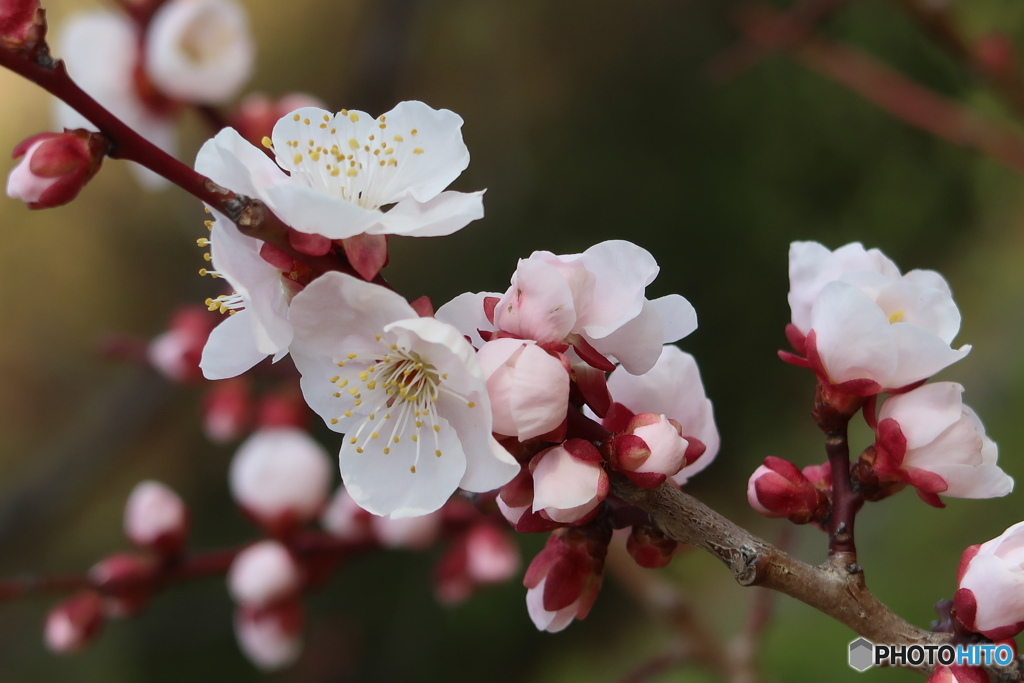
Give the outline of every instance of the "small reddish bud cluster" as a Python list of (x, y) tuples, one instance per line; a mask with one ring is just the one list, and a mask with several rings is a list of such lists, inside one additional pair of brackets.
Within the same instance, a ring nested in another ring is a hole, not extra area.
[(527, 590), (527, 607), (532, 619), (539, 629), (554, 633), (565, 629), (572, 620), (585, 618), (596, 600), (603, 578), (604, 565), (612, 529), (606, 524), (591, 524), (580, 527), (560, 529), (551, 534), (545, 547), (534, 559), (527, 570), (523, 583)]
[(53, 208), (71, 202), (98, 171), (108, 146), (107, 139), (98, 134), (82, 130), (60, 133), (42, 133), (27, 139), (16, 145), (11, 158), (24, 158), (8, 175), (7, 196), (24, 201), (30, 209)]

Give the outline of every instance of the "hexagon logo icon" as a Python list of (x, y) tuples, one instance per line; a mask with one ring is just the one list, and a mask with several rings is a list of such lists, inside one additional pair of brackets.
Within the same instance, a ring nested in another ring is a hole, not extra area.
[(858, 638), (850, 643), (849, 648), (849, 666), (861, 673), (873, 665), (873, 653), (874, 647), (871, 642), (863, 638)]

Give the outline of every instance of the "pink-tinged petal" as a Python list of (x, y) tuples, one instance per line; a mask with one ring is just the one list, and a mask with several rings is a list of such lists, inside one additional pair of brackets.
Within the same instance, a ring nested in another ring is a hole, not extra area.
[(578, 257), (588, 271), (597, 275), (590, 304), (579, 312), (579, 326), (591, 338), (605, 337), (627, 322), (640, 315), (646, 300), (644, 294), (646, 286), (654, 280), (660, 270), (656, 262), (648, 251), (632, 243), (621, 240), (610, 240), (591, 247)]
[(533, 511), (545, 510), (554, 521), (574, 521), (582, 517), (598, 503), (598, 493), (601, 477), (604, 473), (600, 465), (579, 461), (563, 448), (557, 447), (543, 452), (536, 457), (536, 465), (533, 470), (534, 484), (534, 494)]
[(665, 336), (663, 324), (653, 303), (645, 301), (641, 313), (603, 338), (587, 340), (602, 355), (615, 358), (627, 372), (637, 375), (647, 372), (654, 366), (661, 354), (661, 341)]
[(1024, 575), (1019, 566), (1009, 566), (999, 557), (992, 555), (979, 553), (971, 562), (960, 583), (960, 588), (970, 590), (974, 595), (977, 605), (973, 628), (980, 633), (1022, 621), (1024, 617)]
[(203, 350), (200, 366), (206, 379), (214, 380), (234, 377), (245, 372), (267, 357), (268, 354), (257, 347), (253, 330), (252, 315), (250, 311), (243, 310), (226, 317), (211, 333)]
[(263, 189), (262, 196), (277, 216), (289, 226), (303, 232), (321, 235), (333, 239), (345, 239), (371, 230), (382, 218), (383, 214), (375, 209), (366, 209), (354, 203), (311, 187), (300, 185), (293, 181), (286, 184), (280, 184)]
[(409, 198), (400, 201), (392, 208), (381, 216), (379, 223), (370, 229), (370, 233), (400, 235), (418, 237), (444, 236), (456, 232), (471, 222), (482, 218), (484, 214), (482, 198), (485, 191), (468, 193), (445, 191), (426, 202), (419, 202)]
[(349, 353), (344, 340), (360, 333), (371, 336), (396, 320), (418, 317), (405, 299), (396, 293), (383, 287), (361, 281), (349, 275), (337, 272), (328, 272), (316, 279), (292, 300), (290, 318), (297, 337), (304, 346), (315, 352), (329, 354), (336, 351), (339, 356)]
[(521, 260), (511, 281), (512, 285), (494, 308), (494, 323), (497, 328), (523, 338), (541, 342), (560, 342), (572, 331), (576, 323), (576, 314), (572, 291), (557, 267), (537, 260)]
[[(440, 428), (436, 440), (426, 438), (414, 443), (407, 439), (398, 444), (390, 443), (385, 433), (377, 439), (365, 438), (356, 446), (346, 437), (339, 455), (340, 470), (347, 490), (358, 505), (374, 514), (401, 517), (422, 515), (438, 510), (458, 487), (466, 469), (466, 455), (454, 429), (442, 418), (437, 418)], [(442, 456), (435, 456), (435, 450), (441, 450)], [(391, 451), (387, 454), (382, 452), (386, 446)]]
[(224, 128), (201, 147), (196, 159), (196, 170), (216, 182), (240, 194), (252, 197), (260, 197), (260, 191), (267, 187), (288, 182), (288, 176), (264, 154), (246, 140), (234, 128)]
[(903, 281), (910, 283), (922, 288), (933, 289), (938, 291), (952, 298), (952, 292), (947, 282), (943, 276), (937, 272), (932, 270), (915, 269), (902, 276)]
[(386, 265), (388, 258), (387, 238), (383, 235), (371, 235), (363, 233), (342, 240), (345, 255), (355, 271), (366, 281), (374, 280), (382, 268)]
[(493, 430), (498, 434), (513, 436), (517, 433), (515, 422), (512, 414), (510, 396), (512, 389), (511, 373), (512, 369), (505, 364), (514, 356), (518, 356), (525, 345), (525, 341), (509, 338), (502, 338), (488, 342), (481, 346), (478, 357), (482, 373), (486, 380), (488, 395), (490, 400), (493, 420)]
[(898, 367), (897, 348), (889, 320), (868, 295), (853, 286), (838, 282), (831, 282), (824, 287), (812, 308), (811, 325), (816, 334), (816, 350), (832, 382), (836, 384), (855, 379), (870, 379), (883, 383)]
[(387, 126), (379, 130), (380, 139), (394, 143), (396, 135), (401, 138), (394, 146), (397, 163), (392, 174), (378, 192), (384, 203), (391, 203), (408, 196), (420, 202), (427, 202), (435, 197), (456, 179), (469, 164), (469, 152), (463, 141), (461, 130), (463, 119), (447, 109), (436, 110), (419, 101), (403, 101), (373, 123), (377, 126), (383, 123)]
[(696, 330), (698, 325), (696, 312), (692, 304), (679, 294), (671, 294), (650, 301), (662, 324), (663, 334), (662, 343), (673, 343), (687, 336)]
[(909, 392), (889, 397), (882, 404), (878, 417), (879, 422), (890, 417), (898, 423), (903, 434), (906, 438), (908, 449), (914, 449), (931, 442), (941, 433), (960, 419), (962, 412), (961, 396), (964, 388), (960, 385), (950, 382), (938, 382), (922, 386)]
[(551, 432), (564, 420), (569, 397), (569, 377), (561, 362), (533, 344), (526, 344), (520, 353), (511, 380), (512, 385), (509, 394), (509, 407), (520, 441)]
[(965, 345), (958, 349), (953, 349), (944, 341), (927, 330), (905, 323), (891, 325), (898, 351), (897, 367), (882, 384), (887, 388), (896, 389), (928, 378), (957, 361), (965, 357), (971, 349), (971, 345)]

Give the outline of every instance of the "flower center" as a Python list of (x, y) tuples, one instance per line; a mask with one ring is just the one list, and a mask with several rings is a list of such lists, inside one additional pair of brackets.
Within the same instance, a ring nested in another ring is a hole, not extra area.
[[(369, 210), (377, 210), (391, 198), (382, 194), (399, 165), (407, 154), (422, 154), (425, 150), (410, 143), (419, 134), (417, 129), (399, 131), (389, 130), (385, 115), (380, 116), (375, 123), (358, 125), (361, 119), (359, 113), (343, 109), (334, 117), (324, 113), (320, 122), (293, 113), (292, 120), (303, 127), (305, 134), (284, 141), (285, 149), (274, 148), (278, 164), (294, 177), (302, 178), (311, 187)], [(271, 146), (270, 139), (263, 139), (264, 146)]]

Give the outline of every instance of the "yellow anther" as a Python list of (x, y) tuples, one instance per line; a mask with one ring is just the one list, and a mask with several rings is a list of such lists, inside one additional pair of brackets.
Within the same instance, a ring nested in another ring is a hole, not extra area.
[(432, 427), (435, 432), (440, 432), (441, 430), (440, 426), (436, 424)]
[(213, 225), (215, 221), (209, 220), (205, 221), (204, 220), (204, 225), (208, 230), (212, 230)]
[(372, 390), (376, 389), (377, 384), (376, 381), (372, 381), (367, 384), (367, 389)]
[(352, 150), (358, 150), (360, 147), (359, 141), (355, 138), (351, 138), (348, 142), (349, 146)]
[(338, 424), (339, 420), (336, 418), (331, 418), (330, 423), (331, 424)]
[(413, 442), (418, 442), (418, 435), (414, 434), (410, 437)]
[(370, 420), (374, 420), (375, 418), (375, 413), (371, 413), (367, 416)]
[(382, 337), (381, 336), (379, 333), (375, 335), (375, 339), (376, 341), (380, 341)]
[(388, 455), (390, 452), (390, 448), (386, 447), (383, 450), (383, 454)]
[(347, 392), (351, 395), (356, 396), (359, 392), (358, 388), (349, 388)]
[(371, 439), (375, 439), (379, 438), (379, 434), (377, 432), (373, 432), (370, 436)]
[(415, 136), (416, 135), (418, 134), (418, 130), (414, 128), (415, 129), (411, 129), (410, 134)]
[(299, 121), (301, 119), (300, 115), (296, 114), (294, 114), (292, 118), (294, 122), (295, 121)]
[(368, 380), (369, 374), (367, 371), (363, 371), (359, 373), (359, 377), (360, 381), (365, 382)]
[(294, 155), (293, 159), (293, 163), (297, 164), (301, 162), (303, 158), (302, 154), (298, 153)]
[(347, 358), (351, 360), (354, 359), (358, 358), (357, 354), (353, 353), (349, 353), (348, 355), (347, 353)]
[(414, 154), (423, 154), (424, 152), (425, 151), (421, 148), (415, 148), (413, 151)]
[(329, 122), (331, 117), (327, 114), (324, 114), (323, 117), (323, 121), (325, 122)]
[(397, 166), (398, 162), (396, 158), (392, 157), (387, 160), (387, 165), (390, 166)]
[(355, 444), (359, 441), (358, 440), (356, 437), (352, 437), (351, 439), (350, 437), (350, 443), (354, 445)]
[(416, 468), (414, 465), (409, 468), (410, 473), (415, 474), (416, 472)]
[(381, 122), (386, 122), (386, 115), (380, 115), (377, 119)]
[(210, 243), (209, 239), (205, 238), (198, 238), (197, 241), (197, 246), (201, 247), (205, 247), (209, 245)]
[(334, 392), (332, 395), (337, 398), (340, 398), (342, 394), (339, 392)]
[(421, 428), (423, 425), (422, 421), (417, 420), (415, 423), (415, 425), (417, 428)]
[(306, 118), (303, 120), (304, 125), (310, 125), (311, 122), (310, 119)]
[(393, 139), (396, 142), (404, 142), (404, 138), (400, 135), (395, 135)]
[(349, 112), (349, 119), (354, 123), (359, 121), (359, 117), (355, 112), (351, 112), (350, 114)]
[(361, 447), (357, 447), (356, 452), (360, 454), (364, 453), (364, 449)]
[(399, 443), (400, 441), (400, 437), (398, 436), (394, 436), (393, 438), (393, 442), (395, 443)]
[(354, 177), (358, 176), (358, 170), (354, 168), (350, 168), (347, 172), (346, 175), (349, 177)]
[(268, 149), (272, 149), (273, 143), (270, 137), (264, 136), (261, 141), (261, 143), (264, 147)]
[(467, 402), (467, 408), (472, 408), (476, 406), (475, 402), (471, 401)]
[(345, 361), (339, 361), (335, 364), (339, 367), (343, 367), (346, 365)]
[(888, 319), (891, 325), (902, 321), (904, 314), (903, 310), (897, 310), (889, 315)]
[(368, 136), (368, 140), (370, 141), (374, 141), (375, 139), (375, 135), (371, 134)]
[(349, 418), (353, 416), (353, 415), (352, 411), (348, 411), (348, 410), (344, 412), (344, 416)]
[(440, 450), (435, 450), (435, 453), (434, 453), (436, 457), (441, 457), (442, 455), (442, 451)]

